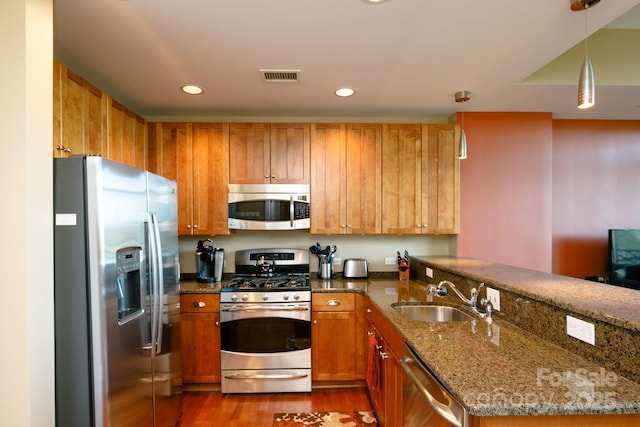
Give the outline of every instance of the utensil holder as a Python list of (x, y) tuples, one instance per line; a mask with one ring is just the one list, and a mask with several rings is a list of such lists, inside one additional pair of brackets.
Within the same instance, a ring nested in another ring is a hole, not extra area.
[(319, 266), (318, 275), (320, 279), (331, 279), (332, 273), (332, 264), (331, 260), (320, 258)]
[(409, 280), (410, 278), (410, 261), (407, 262), (402, 264), (398, 267), (399, 271), (399, 280)]

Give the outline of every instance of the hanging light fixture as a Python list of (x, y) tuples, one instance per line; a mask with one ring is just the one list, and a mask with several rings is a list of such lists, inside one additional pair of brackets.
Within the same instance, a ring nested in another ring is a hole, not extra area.
[[(459, 155), (459, 159), (467, 159), (467, 142), (466, 135), (464, 129), (464, 110), (461, 113), (461, 131), (460, 138)], [(463, 103), (470, 100), (471, 95), (470, 91), (466, 90), (461, 90), (463, 91), (456, 92), (454, 96), (455, 101), (459, 103)]]
[(588, 56), (588, 45), (587, 41), (588, 37), (587, 24), (587, 9), (597, 4), (601, 0), (570, 0), (571, 8), (572, 11), (580, 11), (584, 10), (585, 14), (585, 57), (580, 72), (578, 88), (578, 109), (585, 109), (595, 106), (595, 80), (592, 66)]

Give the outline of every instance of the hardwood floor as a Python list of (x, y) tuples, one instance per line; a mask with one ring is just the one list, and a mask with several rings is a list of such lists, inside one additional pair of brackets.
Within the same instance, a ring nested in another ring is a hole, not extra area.
[(183, 413), (180, 427), (213, 427), (217, 426), (242, 427), (272, 427), (273, 413), (284, 412), (346, 411), (361, 410), (372, 410), (372, 406), (368, 396), (367, 389), (363, 387), (355, 388), (339, 388), (317, 389), (310, 393), (237, 394), (231, 395), (223, 395), (219, 392), (189, 391), (183, 393)]

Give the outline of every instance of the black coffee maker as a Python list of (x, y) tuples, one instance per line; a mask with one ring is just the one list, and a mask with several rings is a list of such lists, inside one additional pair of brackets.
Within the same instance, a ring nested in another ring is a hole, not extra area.
[(198, 276), (197, 281), (204, 283), (213, 283), (217, 281), (221, 281), (224, 262), (224, 249), (220, 248), (215, 248), (212, 241), (209, 239), (198, 241), (195, 254), (196, 258), (196, 265), (198, 268)]

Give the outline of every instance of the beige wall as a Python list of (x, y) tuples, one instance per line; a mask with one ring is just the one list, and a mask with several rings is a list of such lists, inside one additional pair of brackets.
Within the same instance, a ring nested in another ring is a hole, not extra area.
[(0, 158), (0, 183), (2, 202), (0, 213), (0, 270), (2, 274), (0, 285), (0, 299), (3, 308), (0, 326), (0, 402), (1, 424), (14, 427), (27, 426), (54, 426), (53, 298), (52, 221), (52, 166), (51, 155), (52, 133), (52, 0), (5, 0), (0, 3), (0, 55), (2, 59), (2, 78), (0, 82), (0, 110), (3, 154)]
[[(216, 247), (225, 248), (226, 266), (223, 271), (229, 273), (234, 271), (234, 255), (236, 250), (273, 247), (280, 248), (289, 247), (301, 249), (306, 249), (318, 242), (323, 247), (330, 245), (337, 245), (336, 256), (343, 260), (347, 258), (364, 258), (368, 260), (370, 272), (397, 271), (397, 264), (389, 265), (384, 264), (385, 257), (396, 257), (396, 252), (406, 250), (413, 255), (455, 255), (455, 236), (399, 236), (395, 235), (375, 236), (351, 235), (347, 236), (325, 235), (312, 235), (307, 231), (232, 231), (231, 236), (216, 236), (210, 237)], [(195, 258), (194, 254), (198, 240), (208, 236), (180, 237), (180, 249), (181, 269), (182, 273), (192, 273), (196, 271)], [(318, 267), (317, 257), (310, 254), (310, 270), (317, 273)], [(342, 265), (335, 265), (334, 272), (342, 272)]]

